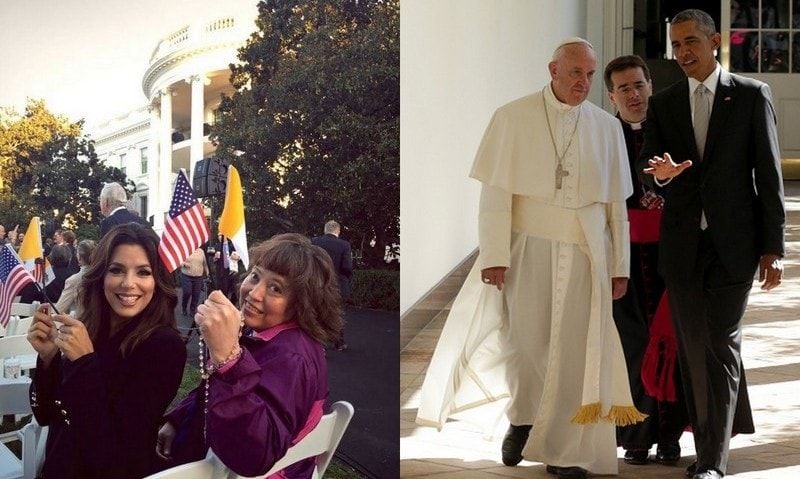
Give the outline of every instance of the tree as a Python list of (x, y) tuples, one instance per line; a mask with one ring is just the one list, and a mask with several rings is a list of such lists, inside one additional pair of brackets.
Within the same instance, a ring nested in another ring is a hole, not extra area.
[(212, 136), (218, 144), (217, 155), (237, 166), (242, 172), (249, 218), (258, 217), (259, 221), (248, 221), (248, 229), (260, 239), (287, 229), (309, 234), (319, 233), (325, 220), (336, 219), (344, 226), (343, 236), (351, 240), (370, 264), (382, 264), (385, 246), (399, 241), (399, 4), (397, 0), (343, 0), (303, 1), (269, 0), (259, 3), (258, 30), (239, 53), (240, 65), (232, 67), (231, 81), (237, 91), (230, 97), (224, 97)]
[(0, 224), (25, 226), (32, 216), (39, 216), (44, 221), (53, 219), (56, 225), (75, 227), (93, 222), (99, 224), (100, 216), (98, 197), (104, 183), (115, 181), (125, 185), (125, 175), (117, 168), (104, 166), (95, 153), (93, 142), (82, 135), (82, 122), (71, 123), (66, 118), (50, 113), (42, 100), (29, 100), (23, 116), (6, 109), (0, 120)]

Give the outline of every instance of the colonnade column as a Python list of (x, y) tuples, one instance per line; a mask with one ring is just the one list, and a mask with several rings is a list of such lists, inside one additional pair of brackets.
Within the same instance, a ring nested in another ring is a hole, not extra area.
[(193, 75), (189, 80), (191, 87), (191, 114), (190, 163), (189, 179), (194, 188), (193, 181), (196, 163), (203, 158), (203, 147), (204, 139), (203, 130), (204, 108), (204, 88), (207, 80), (204, 75)]
[(158, 223), (160, 215), (161, 196), (158, 179), (158, 175), (160, 162), (159, 143), (161, 125), (160, 124), (160, 116), (159, 107), (154, 100), (148, 108), (150, 119), (150, 139), (148, 145), (148, 171), (147, 175), (148, 191), (148, 217), (153, 216), (154, 227)]
[(165, 219), (169, 209), (172, 191), (172, 153), (173, 149), (172, 140), (172, 91), (170, 87), (166, 87), (158, 92), (161, 101), (160, 114), (160, 130), (159, 135), (160, 151), (158, 167), (158, 181), (159, 193), (158, 204), (154, 205), (153, 209), (156, 215), (155, 226), (158, 231), (163, 230)]

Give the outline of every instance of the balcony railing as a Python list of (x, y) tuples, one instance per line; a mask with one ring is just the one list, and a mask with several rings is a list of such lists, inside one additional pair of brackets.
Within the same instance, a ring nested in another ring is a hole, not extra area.
[(223, 17), (197, 25), (192, 25), (186, 26), (168, 35), (159, 41), (150, 58), (150, 64), (152, 64), (157, 60), (171, 53), (182, 49), (194, 44), (202, 44), (220, 40), (224, 40), (233, 35), (238, 36), (245, 39), (248, 32), (240, 31), (248, 25), (242, 25), (242, 23), (247, 23), (232, 17)]

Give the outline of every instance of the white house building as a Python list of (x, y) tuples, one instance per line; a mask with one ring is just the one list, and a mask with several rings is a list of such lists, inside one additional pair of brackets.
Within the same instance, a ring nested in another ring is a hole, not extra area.
[(243, 46), (255, 27), (254, 16), (227, 16), (185, 26), (158, 40), (142, 78), (142, 88), (148, 103), (138, 109), (100, 125), (88, 134), (94, 139), (97, 155), (109, 165), (122, 168), (137, 187), (131, 206), (145, 218), (152, 218), (156, 232), (162, 230), (165, 215), (168, 209), (175, 177), (181, 168), (185, 169), (191, 181), (196, 163), (215, 149), (208, 139), (209, 126), (215, 123), (215, 113), (221, 102), (221, 93), (232, 94), (229, 64), (237, 62), (237, 50)]

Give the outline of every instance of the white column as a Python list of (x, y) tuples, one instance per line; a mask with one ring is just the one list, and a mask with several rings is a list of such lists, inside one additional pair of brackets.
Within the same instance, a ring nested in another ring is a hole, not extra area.
[[(158, 176), (160, 160), (159, 146), (160, 132), (160, 111), (159, 106), (155, 101), (149, 106), (150, 122), (150, 139), (148, 149), (148, 217), (153, 214), (154, 220), (154, 224), (158, 224), (159, 215), (157, 211), (161, 196), (159, 187)], [(159, 232), (161, 228), (159, 225)]]
[(165, 217), (168, 211), (171, 198), (172, 188), (172, 153), (173, 149), (172, 142), (172, 93), (171, 88), (167, 87), (159, 92), (161, 103), (160, 113), (161, 113), (160, 131), (159, 135), (160, 141), (160, 150), (158, 179), (159, 191), (159, 203), (153, 206), (153, 211), (156, 216), (155, 227), (157, 231), (162, 231)]
[(190, 157), (190, 167), (189, 176), (190, 182), (193, 182), (194, 174), (196, 163), (203, 158), (203, 142), (204, 98), (204, 89), (206, 79), (204, 75), (194, 75), (188, 80), (191, 84), (191, 126)]

